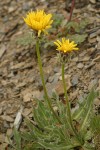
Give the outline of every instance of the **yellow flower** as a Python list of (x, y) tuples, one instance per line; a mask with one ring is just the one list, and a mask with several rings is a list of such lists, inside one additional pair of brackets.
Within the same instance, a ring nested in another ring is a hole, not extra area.
[(39, 37), (42, 31), (46, 33), (47, 33), (46, 30), (50, 28), (53, 21), (52, 19), (51, 21), (52, 15), (51, 14), (47, 14), (43, 11), (45, 10), (38, 10), (40, 11), (37, 10), (36, 12), (32, 11), (27, 14), (26, 17), (27, 18), (23, 18), (25, 22), (29, 27), (38, 32), (38, 35)]
[(57, 45), (57, 49), (55, 49), (65, 53), (68, 52), (72, 51), (73, 50), (78, 50), (80, 48), (75, 47), (78, 45), (73, 42), (75, 41), (70, 42), (69, 39), (67, 40), (64, 38), (62, 38), (62, 42), (58, 40), (55, 40), (57, 41), (53, 43)]

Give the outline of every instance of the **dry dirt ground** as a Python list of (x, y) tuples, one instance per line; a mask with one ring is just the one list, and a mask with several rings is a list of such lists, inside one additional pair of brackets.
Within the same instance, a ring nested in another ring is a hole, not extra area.
[[(35, 46), (30, 45), (24, 46), (19, 45), (21, 44), (16, 43), (16, 39), (29, 31), (24, 22), (22, 18), (29, 10), (41, 9), (45, 9), (45, 11), (52, 13), (58, 13), (63, 14), (66, 18), (70, 15), (68, 11), (70, 4), (70, 2), (66, 0), (50, 0), (52, 1), (44, 0), (33, 0), (35, 1), (29, 0), (30, 1), (24, 0), (3, 0), (5, 1), (0, 0), (0, 146), (0, 150), (2, 150), (2, 143), (6, 147), (7, 140), (6, 136), (11, 135), (14, 124), (15, 119), (18, 112), (23, 106), (23, 114), (31, 119), (32, 115), (32, 106), (34, 103), (34, 97), (42, 99), (43, 95), (43, 89), (40, 78), (37, 64), (37, 60), (35, 52)], [(66, 80), (68, 87), (68, 93), (71, 100), (73, 106), (75, 106), (76, 99), (81, 99), (87, 95), (91, 88), (95, 85), (96, 89), (100, 90), (100, 19), (99, 12), (100, 1), (92, 0), (89, 1), (81, 0), (81, 2), (76, 0), (77, 3), (74, 12), (73, 17), (81, 18), (81, 17), (85, 18), (89, 18), (90, 22), (88, 27), (86, 31), (88, 36), (85, 42), (80, 46), (80, 50), (73, 56), (70, 62), (66, 63)], [(45, 76), (46, 84), (47, 88), (50, 95), (51, 95), (52, 91), (57, 91), (59, 95), (64, 95), (63, 90), (61, 82), (61, 69), (57, 62), (57, 56), (56, 58), (57, 51), (53, 48), (45, 51), (41, 50), (42, 57), (44, 70), (46, 77)], [(98, 112), (99, 112), (100, 100), (99, 98), (95, 100), (95, 105)], [(20, 125), (20, 130), (23, 130), (21, 124)]]

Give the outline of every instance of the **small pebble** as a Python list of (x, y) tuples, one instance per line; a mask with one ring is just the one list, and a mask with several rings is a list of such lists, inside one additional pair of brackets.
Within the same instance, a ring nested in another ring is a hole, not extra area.
[(78, 84), (78, 75), (74, 75), (72, 79), (72, 85), (74, 86)]
[(80, 69), (82, 69), (84, 67), (83, 63), (80, 63), (76, 66)]

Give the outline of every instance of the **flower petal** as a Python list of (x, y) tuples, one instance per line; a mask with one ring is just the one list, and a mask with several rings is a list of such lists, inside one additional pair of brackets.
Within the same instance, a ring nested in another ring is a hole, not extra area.
[(57, 41), (53, 43), (57, 46), (57, 47), (56, 51), (57, 50), (64, 52), (64, 53), (73, 51), (74, 50), (79, 50), (79, 48), (75, 47), (78, 45), (73, 42), (75, 41), (70, 42), (69, 39), (67, 40), (64, 38), (62, 38), (62, 42), (58, 40), (55, 40)]
[(23, 18), (25, 22), (28, 26), (34, 30), (36, 30), (38, 32), (38, 36), (40, 36), (41, 32), (44, 32), (42, 31), (46, 32), (47, 29), (51, 28), (51, 23), (52, 25), (53, 20), (51, 20), (52, 16), (51, 14), (47, 14), (43, 11), (45, 10), (36, 10), (38, 11), (33, 12), (35, 11), (28, 12), (26, 16), (26, 18)]

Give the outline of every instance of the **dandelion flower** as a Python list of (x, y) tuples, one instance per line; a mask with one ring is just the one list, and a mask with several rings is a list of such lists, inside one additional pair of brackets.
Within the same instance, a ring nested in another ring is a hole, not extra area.
[(51, 18), (52, 18), (52, 15), (51, 14), (47, 14), (43, 11), (45, 10), (38, 10), (34, 12), (34, 11), (29, 12), (26, 16), (26, 18), (23, 18), (26, 24), (32, 29), (36, 31), (37, 31), (38, 35), (39, 37), (41, 33), (42, 32), (47, 33), (46, 30), (50, 28), (53, 21)]
[(75, 41), (70, 42), (69, 39), (67, 40), (64, 38), (62, 38), (62, 42), (58, 40), (55, 40), (57, 41), (53, 43), (57, 46), (57, 49), (55, 49), (65, 53), (68, 52), (75, 50), (76, 50), (80, 49), (76, 47), (78, 45), (73, 42)]

